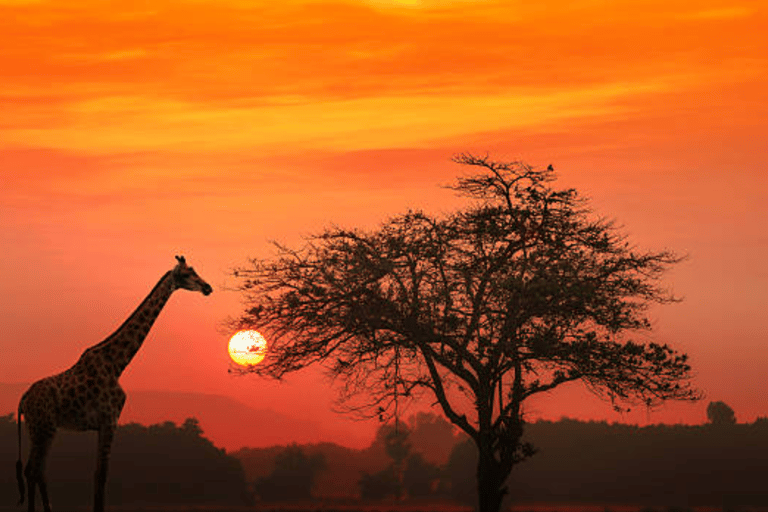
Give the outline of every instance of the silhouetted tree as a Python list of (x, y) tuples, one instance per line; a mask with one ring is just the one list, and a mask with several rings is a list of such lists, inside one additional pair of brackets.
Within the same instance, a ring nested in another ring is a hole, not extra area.
[(257, 480), (254, 485), (255, 492), (263, 499), (271, 501), (278, 500), (284, 501), (301, 500), (307, 500), (312, 498), (312, 489), (317, 475), (326, 465), (324, 455), (318, 454), (307, 456), (302, 448), (295, 444), (287, 447), (276, 456), (272, 473), (266, 477)]
[(404, 425), (396, 425), (389, 428), (385, 435), (385, 451), (392, 460), (392, 466), (397, 484), (395, 490), (395, 498), (400, 499), (402, 496), (402, 478), (405, 461), (411, 451), (411, 445), (408, 439), (410, 431)]
[(184, 422), (181, 427), (181, 431), (190, 435), (197, 437), (202, 436), (203, 432), (202, 428), (200, 426), (198, 418), (187, 418)]
[(407, 419), (410, 430), (409, 439), (412, 446), (412, 451), (421, 453), (427, 461), (439, 465), (445, 464), (450, 453), (457, 440), (454, 430), (456, 428), (442, 417), (432, 412), (419, 412)]
[(390, 464), (381, 471), (371, 474), (367, 472), (362, 473), (359, 485), (362, 499), (367, 500), (380, 500), (397, 494), (400, 489), (400, 483), (395, 472), (394, 466)]
[(410, 430), (407, 425), (397, 422), (393, 424), (382, 424), (377, 431), (376, 436), (369, 450), (374, 453), (382, 451), (390, 461), (384, 469), (376, 473), (370, 474), (366, 471), (362, 471), (362, 476), (360, 481), (361, 495), (364, 499), (379, 499), (390, 496), (400, 499), (403, 493), (403, 476), (406, 460), (411, 452), (411, 444), (409, 440)]
[(455, 444), (443, 469), (441, 481), (441, 491), (456, 501), (464, 503), (477, 502), (477, 486), (473, 483), (473, 479), (478, 461), (477, 448), (472, 439), (467, 437)]
[(595, 217), (574, 189), (553, 189), (554, 170), (539, 170), (522, 163), (499, 163), (465, 154), (454, 160), (480, 171), (460, 178), (453, 188), (475, 201), (465, 209), (439, 218), (413, 211), (393, 218), (372, 232), (332, 228), (308, 238), (305, 247), (294, 249), (279, 245), (274, 259), (252, 260), (250, 266), (232, 271), (248, 306), (232, 327), (258, 327), (272, 342), (265, 361), (244, 371), (277, 378), (319, 361), (342, 386), (340, 402), (350, 410), (373, 417), (391, 414), (399, 400), (426, 391), (434, 397), (448, 420), (465, 432), (478, 449), (477, 491), (480, 512), (497, 512), (507, 490), (505, 482), (513, 467), (534, 453), (533, 447), (523, 441), (523, 403), (533, 395), (548, 392), (566, 382), (579, 380), (602, 398), (651, 406), (668, 399), (695, 399), (687, 357), (662, 344), (631, 340), (629, 333), (651, 329), (645, 311), (651, 303), (667, 303), (675, 300), (658, 282), (665, 269), (681, 260), (671, 252), (647, 252), (635, 250), (611, 222)]
[(425, 460), (423, 456), (419, 453), (411, 453), (408, 457), (405, 462), (402, 478), (402, 484), (405, 491), (410, 498), (421, 498), (434, 495), (437, 489), (437, 485), (441, 474), (439, 469), (436, 465)]
[(385, 452), (393, 461), (396, 466), (402, 465), (402, 464), (411, 451), (411, 444), (409, 440), (410, 431), (407, 426), (401, 424), (397, 426), (391, 425), (384, 425), (382, 428), (384, 434)]
[(706, 412), (709, 423), (713, 425), (732, 425), (736, 424), (736, 419), (734, 410), (724, 402), (720, 401), (713, 402), (710, 402), (707, 407)]
[[(116, 433), (116, 441), (113, 450), (111, 467), (114, 471), (115, 478), (107, 491), (113, 502), (127, 504), (154, 503), (249, 503), (252, 498), (248, 490), (243, 469), (239, 460), (226, 454), (225, 450), (217, 447), (205, 437), (196, 418), (187, 418), (181, 427), (170, 421), (146, 427), (138, 424), (130, 424), (119, 427)], [(71, 468), (73, 456), (51, 459), (51, 470), (56, 465)], [(85, 451), (84, 467), (89, 467), (94, 455)], [(79, 442), (87, 441), (81, 438)]]
[(429, 432), (429, 426), (434, 426), (438, 417), (429, 413), (420, 413), (411, 417), (408, 424), (399, 423), (395, 424), (388, 423), (381, 425), (369, 450), (373, 456), (383, 452), (390, 461), (384, 469), (375, 473), (363, 472), (359, 483), (362, 498), (374, 500), (392, 497), (399, 499), (406, 494), (410, 497), (423, 497), (433, 494), (440, 475), (438, 466), (426, 460), (422, 454), (415, 452), (411, 441), (416, 427), (426, 429), (422, 436)]

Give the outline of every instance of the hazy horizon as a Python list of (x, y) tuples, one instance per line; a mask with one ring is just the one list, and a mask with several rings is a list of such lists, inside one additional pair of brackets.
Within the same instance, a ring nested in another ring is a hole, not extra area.
[[(309, 418), (282, 413), (270, 408), (259, 408), (227, 395), (195, 392), (174, 392), (165, 390), (127, 389), (128, 397), (119, 425), (136, 423), (146, 426), (160, 424), (170, 421), (180, 426), (188, 418), (198, 419), (204, 436), (229, 453), (245, 448), (264, 448), (294, 444), (309, 444), (332, 443), (347, 448), (361, 450), (369, 447), (382, 423), (375, 419), (353, 421), (341, 414), (333, 425), (326, 426)], [(611, 420), (582, 418), (567, 415), (531, 418), (528, 423), (543, 421), (557, 422), (564, 420), (599, 421), (630, 426), (686, 425), (691, 426), (708, 424), (706, 410), (708, 403), (705, 399), (697, 404), (701, 417), (696, 421), (682, 423), (648, 422), (629, 421), (626, 417)], [(11, 414), (15, 417), (18, 399), (31, 383), (12, 383), (0, 382), (0, 415)], [(440, 410), (408, 408), (400, 417), (400, 421), (408, 422), (419, 412), (431, 412), (444, 419)], [(742, 419), (739, 411), (735, 411), (738, 424), (751, 423)], [(454, 435), (460, 434), (460, 430), (454, 426)]]

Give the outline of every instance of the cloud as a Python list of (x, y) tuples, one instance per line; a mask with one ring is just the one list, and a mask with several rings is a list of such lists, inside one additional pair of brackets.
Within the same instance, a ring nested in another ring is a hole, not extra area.
[[(1, 106), (0, 135), (1, 147), (36, 147), (95, 154), (153, 151), (285, 151), (285, 147), (346, 151), (392, 147), (430, 146), (441, 140), (469, 138), (478, 133), (546, 130), (554, 124), (577, 126), (601, 117), (606, 121), (632, 115), (657, 96), (690, 94), (748, 80), (767, 69), (768, 44), (753, 17), (742, 17), (753, 9), (748, 1), (725, 9), (712, 1), (697, 7), (648, 0), (627, 6), (583, 1), (536, 4), (517, 2), (420, 2), (418, 10), (375, 9), (365, 2), (335, 2), (293, 1), (285, 3), (201, 2), (158, 2), (150, 9), (104, 7), (100, 2), (82, 1), (53, 9), (32, 4), (0, 4), (0, 27), (7, 41), (0, 56)], [(692, 11), (739, 19), (715, 32), (701, 30), (712, 23), (712, 16), (684, 17)]]
[(755, 13), (753, 9), (743, 6), (738, 6), (736, 7), (726, 7), (697, 11), (683, 15), (682, 18), (700, 19), (723, 20), (748, 17)]
[(285, 147), (289, 145), (346, 151), (378, 147), (403, 147), (429, 144), (433, 141), (475, 132), (508, 129), (528, 130), (567, 120), (618, 115), (625, 109), (618, 102), (630, 96), (664, 90), (665, 83), (618, 83), (597, 86), (537, 92), (529, 90), (509, 91), (503, 94), (472, 94), (444, 91), (440, 94), (392, 95), (350, 99), (318, 101), (310, 97), (268, 97), (238, 104), (222, 104), (184, 101), (142, 96), (106, 96), (76, 101), (61, 109), (67, 122), (61, 125), (13, 128), (8, 126), (3, 132), (4, 145), (28, 145), (97, 154), (169, 149), (194, 148), (199, 151), (251, 148)]

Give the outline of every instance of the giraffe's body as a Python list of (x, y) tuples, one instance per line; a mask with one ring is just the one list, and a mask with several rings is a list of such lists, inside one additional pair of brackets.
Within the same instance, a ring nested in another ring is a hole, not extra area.
[[(95, 479), (94, 511), (101, 512), (104, 508), (104, 493), (111, 443), (126, 396), (119, 383), (119, 377), (136, 354), (166, 302), (176, 289), (183, 288), (208, 295), (213, 290), (185, 262), (183, 257), (177, 257), (179, 263), (175, 268), (164, 275), (149, 295), (117, 331), (100, 343), (85, 350), (78, 361), (70, 368), (61, 373), (40, 380), (31, 385), (21, 398), (18, 411), (19, 437), (19, 451), (21, 452), (21, 416), (24, 416), (31, 444), (26, 470), (29, 512), (34, 512), (35, 486), (39, 487), (45, 512), (50, 511), (44, 472), (47, 455), (57, 428), (62, 428), (81, 431), (96, 430), (99, 434), (98, 458)], [(22, 503), (24, 498), (21, 453), (16, 466)]]

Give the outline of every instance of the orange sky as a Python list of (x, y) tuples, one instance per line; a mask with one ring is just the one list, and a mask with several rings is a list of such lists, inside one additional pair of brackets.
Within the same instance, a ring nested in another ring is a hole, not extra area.
[[(768, 365), (768, 329), (766, 323), (768, 240), (768, 143), (768, 11), (762, 1), (448, 1), (444, 0), (247, 2), (243, 1), (122, 2), (120, 7), (97, 1), (0, 0), (0, 294), (3, 337), (0, 382), (29, 382), (69, 367), (86, 347), (101, 340), (124, 320), (181, 252), (217, 290), (209, 297), (178, 293), (167, 306), (143, 348), (122, 379), (125, 388), (183, 390), (227, 394), (266, 408), (356, 430), (364, 443), (376, 425), (352, 423), (329, 412), (333, 389), (312, 371), (278, 384), (227, 375), (226, 337), (218, 330), (224, 317), (238, 313), (238, 295), (225, 290), (227, 269), (251, 256), (269, 255), (268, 239), (292, 242), (329, 224), (369, 226), (411, 206), (445, 212), (461, 203), (441, 186), (463, 171), (449, 160), (457, 152), (471, 151), (558, 168), (563, 185), (574, 185), (591, 197), (598, 212), (617, 219), (642, 247), (669, 248), (691, 256), (667, 278), (684, 303), (655, 310), (656, 338), (688, 352), (708, 400), (726, 400), (744, 422), (768, 413), (764, 370)], [(621, 416), (575, 390), (555, 394), (531, 406), (532, 418), (566, 415), (613, 421), (702, 421), (707, 402)]]

